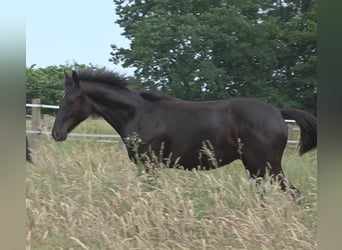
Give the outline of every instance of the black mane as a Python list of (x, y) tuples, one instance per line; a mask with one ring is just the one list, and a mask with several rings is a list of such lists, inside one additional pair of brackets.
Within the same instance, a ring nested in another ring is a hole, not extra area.
[(83, 71), (78, 73), (79, 80), (93, 82), (97, 82), (109, 85), (115, 87), (122, 88), (126, 89), (129, 84), (130, 86), (130, 81), (124, 76), (114, 72), (106, 70), (101, 70), (87, 69)]
[(159, 94), (154, 93), (150, 92), (141, 92), (140, 95), (145, 99), (151, 102), (157, 102), (166, 98), (166, 97)]
[(141, 96), (145, 99), (151, 102), (155, 102), (154, 103), (164, 100), (173, 101), (182, 101), (179, 99), (174, 97), (166, 96), (162, 94), (153, 92), (140, 92), (140, 96)]
[[(78, 76), (79, 80), (84, 81), (99, 83), (102, 83), (111, 86), (123, 89), (128, 89), (128, 87), (132, 82), (126, 77), (115, 72), (110, 71), (106, 70), (88, 68), (88, 69), (78, 73)], [(150, 92), (146, 92), (142, 91), (144, 92), (139, 92), (140, 96), (147, 100), (151, 102), (156, 102), (167, 99), (170, 100), (177, 100), (176, 98), (165, 96), (161, 94)]]

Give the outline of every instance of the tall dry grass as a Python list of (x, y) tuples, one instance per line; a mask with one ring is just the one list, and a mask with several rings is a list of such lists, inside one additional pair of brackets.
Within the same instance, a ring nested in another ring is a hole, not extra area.
[(34, 164), (27, 164), (27, 192), (26, 205), (27, 209), (26, 234), (27, 249), (188, 249), (317, 249), (317, 240), (316, 151), (301, 157), (294, 150), (288, 149), (284, 158), (285, 172), (291, 181), (302, 191), (303, 197), (301, 204), (294, 203), (288, 194), (279, 191), (276, 185), (264, 184), (265, 196), (262, 201), (255, 185), (248, 178), (241, 163), (237, 162), (225, 167), (205, 172), (193, 172), (171, 169), (162, 169), (158, 175), (152, 176), (147, 180), (145, 175), (140, 175), (136, 166), (128, 160), (121, 148), (112, 144), (103, 144), (84, 140), (78, 141), (70, 140), (60, 143), (42, 138), (39, 148), (33, 151)]

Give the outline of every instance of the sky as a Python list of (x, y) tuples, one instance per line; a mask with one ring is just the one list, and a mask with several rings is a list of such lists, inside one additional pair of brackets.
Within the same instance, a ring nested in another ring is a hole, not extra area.
[(122, 74), (133, 75), (133, 68), (127, 69), (109, 62), (111, 49), (110, 45), (115, 44), (120, 47), (129, 48), (130, 41), (121, 35), (123, 31), (115, 21), (117, 17), (115, 14), (115, 5), (112, 0), (93, 1), (87, 0), (60, 0), (56, 1), (36, 0), (26, 2), (26, 66), (29, 67), (34, 64), (38, 67), (45, 67), (54, 65), (59, 66), (68, 63), (72, 64), (74, 61), (80, 64), (92, 64), (112, 70)]

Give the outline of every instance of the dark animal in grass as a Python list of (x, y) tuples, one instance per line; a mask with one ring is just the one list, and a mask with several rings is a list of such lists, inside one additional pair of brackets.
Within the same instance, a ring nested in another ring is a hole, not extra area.
[[(66, 139), (68, 133), (91, 114), (97, 114), (104, 118), (117, 132), (125, 144), (130, 158), (135, 162), (141, 156), (157, 156), (159, 160), (171, 167), (177, 165), (188, 170), (196, 168), (206, 170), (226, 165), (237, 159), (241, 160), (252, 178), (264, 177), (266, 172), (279, 181), (283, 191), (289, 188), (297, 192), (296, 188), (287, 181), (281, 166), (282, 156), (287, 143), (288, 135), (288, 127), (283, 119), (294, 119), (300, 128), (299, 154), (303, 154), (317, 147), (317, 129), (316, 118), (307, 112), (295, 109), (281, 109), (253, 99), (240, 99), (197, 102), (180, 100), (176, 98), (135, 91), (129, 88), (129, 82), (123, 77), (113, 72), (88, 70), (78, 73), (73, 71), (71, 76), (65, 73), (65, 91), (53, 126), (52, 135), (56, 141), (62, 141)], [(139, 145), (133, 145), (132, 138), (139, 138)], [(205, 153), (209, 150), (211, 154)]]

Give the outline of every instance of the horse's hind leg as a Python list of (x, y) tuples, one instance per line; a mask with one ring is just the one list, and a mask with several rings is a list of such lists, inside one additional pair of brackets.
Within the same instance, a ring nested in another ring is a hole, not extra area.
[(291, 190), (291, 194), (295, 200), (296, 199), (301, 196), (299, 190), (286, 179), (283, 171), (281, 165), (281, 160), (282, 154), (284, 149), (280, 148), (275, 148), (263, 151), (259, 149), (250, 150), (247, 146), (243, 151), (241, 158), (242, 161), (249, 173), (251, 178), (264, 178), (267, 170), (268, 170), (272, 180), (278, 182), (280, 186), (283, 191)]
[(269, 162), (268, 160), (266, 164), (272, 179), (276, 181), (276, 182), (280, 184), (281, 190), (285, 191), (289, 190), (291, 194), (292, 197), (296, 200), (301, 196), (300, 191), (292, 184), (291, 184), (285, 176), (284, 172), (282, 169), (281, 162), (283, 154), (284, 151), (286, 146), (287, 140), (282, 144), (279, 143), (277, 146), (275, 146), (273, 151), (269, 151), (272, 153), (269, 157), (270, 157)]
[(293, 200), (298, 200), (301, 196), (301, 194), (299, 190), (292, 184), (291, 184), (285, 176), (285, 175), (281, 167), (280, 162), (279, 165), (274, 165), (274, 168), (271, 164), (269, 165), (270, 173), (272, 180), (273, 180), (280, 184), (281, 190), (286, 191), (288, 191), (289, 189), (291, 196), (295, 199)]
[[(260, 157), (260, 155), (252, 151), (248, 151), (245, 147), (244, 149), (240, 155), (240, 159), (241, 159), (250, 177), (251, 178), (256, 180), (256, 184), (258, 188), (259, 187), (261, 183), (261, 179), (263, 179), (265, 175), (266, 171), (266, 167), (263, 163)], [(261, 191), (261, 195), (262, 199), (263, 199), (265, 191), (263, 188)]]

